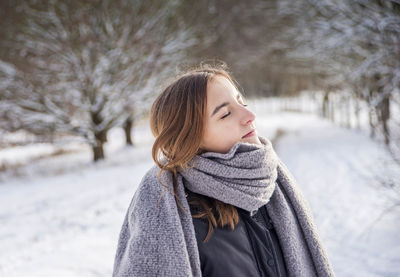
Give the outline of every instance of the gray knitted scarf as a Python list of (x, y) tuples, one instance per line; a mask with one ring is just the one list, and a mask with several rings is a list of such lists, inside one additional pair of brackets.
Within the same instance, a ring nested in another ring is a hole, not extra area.
[[(289, 277), (335, 276), (321, 243), (308, 205), (291, 174), (276, 154), (269, 140), (259, 136), (262, 145), (238, 142), (225, 154), (207, 152), (196, 156), (190, 163), (190, 167), (179, 172), (178, 177), (178, 197), (187, 213), (179, 209), (172, 194), (167, 192), (157, 179), (158, 167), (154, 166), (143, 178), (129, 206), (120, 234), (115, 258), (113, 276), (201, 276), (200, 262), (194, 228), (184, 189), (184, 185), (190, 190), (228, 203), (253, 213), (265, 204), (275, 227), (282, 249)], [(161, 182), (172, 191), (172, 175), (166, 172), (161, 177)]]

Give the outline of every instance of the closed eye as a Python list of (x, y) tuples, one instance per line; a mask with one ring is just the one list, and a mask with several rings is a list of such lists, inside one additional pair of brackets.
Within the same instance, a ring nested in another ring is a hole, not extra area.
[(230, 115), (231, 113), (232, 112), (228, 112), (228, 113), (221, 117), (221, 119), (223, 119)]
[[(221, 117), (221, 119), (224, 119), (225, 118), (231, 114), (231, 112), (228, 112), (228, 113)], [(242, 103), (241, 104), (245, 107), (247, 107), (249, 105)]]

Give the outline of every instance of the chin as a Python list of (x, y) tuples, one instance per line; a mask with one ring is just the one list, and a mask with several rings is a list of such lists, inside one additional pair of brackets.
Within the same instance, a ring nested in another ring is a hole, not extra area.
[(254, 136), (247, 138), (242, 139), (242, 141), (249, 143), (256, 144), (261, 144), (261, 142), (258, 137), (259, 136), (255, 135)]

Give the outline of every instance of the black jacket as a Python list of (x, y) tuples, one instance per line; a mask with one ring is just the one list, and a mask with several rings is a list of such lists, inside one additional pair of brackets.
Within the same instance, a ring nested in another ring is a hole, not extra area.
[[(286, 277), (286, 269), (284, 260), (276, 233), (268, 214), (265, 206), (262, 206), (255, 215), (251, 216), (250, 213), (237, 207), (240, 219), (234, 230), (231, 230), (229, 226), (215, 228), (208, 242), (202, 243), (208, 232), (208, 221), (204, 219), (199, 219), (193, 218), (193, 220), (200, 257), (202, 275), (205, 277), (228, 276), (233, 277), (253, 276), (268, 277)], [(192, 213), (196, 209), (191, 206)], [(188, 198), (190, 199), (190, 191)]]

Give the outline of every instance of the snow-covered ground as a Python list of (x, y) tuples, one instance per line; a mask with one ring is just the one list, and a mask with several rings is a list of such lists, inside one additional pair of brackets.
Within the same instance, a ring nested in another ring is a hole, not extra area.
[[(5, 164), (9, 158), (14, 163), (21, 163), (17, 169), (0, 173), (0, 276), (110, 276), (118, 237), (124, 215), (135, 190), (146, 170), (152, 166), (151, 153), (152, 138), (147, 125), (135, 128), (135, 148), (124, 147), (122, 130), (116, 129), (111, 133), (106, 150), (107, 160), (92, 165), (90, 149), (83, 145), (75, 146), (74, 151), (63, 155), (55, 155), (32, 162), (26, 156), (36, 152), (32, 146), (27, 152), (20, 148), (0, 150), (0, 160)], [(398, 197), (390, 187), (400, 180), (400, 168), (391, 162), (391, 158), (380, 145), (370, 140), (364, 132), (340, 128), (311, 114), (285, 113), (265, 113), (259, 110), (257, 121), (258, 133), (271, 139), (278, 135), (274, 145), (278, 154), (297, 180), (312, 209), (316, 224), (337, 276), (400, 276), (400, 209), (390, 210), (375, 224), (376, 220)], [(36, 151), (42, 153), (39, 147), (46, 153), (52, 153), (48, 146), (39, 146)]]
[[(278, 154), (288, 167), (297, 180), (310, 205), (322, 239), (327, 250), (337, 276), (400, 276), (400, 205), (395, 210), (387, 211), (400, 197), (389, 186), (397, 183), (398, 190), (400, 179), (400, 169), (381, 146), (372, 141), (362, 133), (332, 126), (330, 122), (320, 120), (313, 116), (297, 116), (296, 121), (301, 119), (301, 126), (292, 129), (290, 133), (279, 140), (276, 146)], [(289, 115), (286, 120), (291, 120)]]

